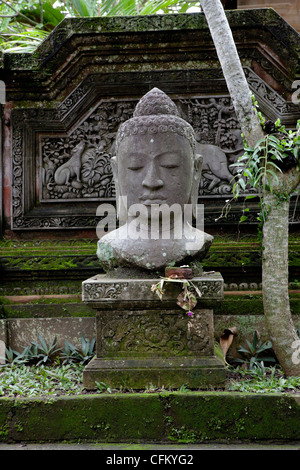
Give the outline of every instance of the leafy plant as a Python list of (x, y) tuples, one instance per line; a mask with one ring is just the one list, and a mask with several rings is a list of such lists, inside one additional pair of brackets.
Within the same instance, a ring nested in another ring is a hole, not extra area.
[(42, 364), (38, 366), (31, 366), (24, 364), (8, 364), (0, 368), (0, 396), (17, 397), (15, 396), (27, 397), (65, 395), (73, 395), (82, 393), (83, 389), (82, 376), (83, 365), (79, 364), (72, 364), (55, 366)]
[(265, 351), (269, 351), (272, 349), (272, 345), (271, 341), (267, 341), (263, 343), (258, 337), (257, 331), (255, 331), (253, 337), (252, 344), (248, 339), (246, 341), (248, 348), (241, 346), (237, 350), (243, 357), (245, 359), (236, 358), (233, 362), (238, 362), (247, 363), (250, 369), (255, 368), (260, 361), (267, 362), (276, 362), (276, 360), (272, 355), (266, 356), (261, 356)]
[(179, 390), (179, 392), (184, 393), (192, 391), (186, 386), (188, 385), (185, 384), (181, 385), (181, 386)]
[(59, 23), (66, 17), (84, 17), (138, 15), (148, 15), (158, 13), (183, 13), (191, 6), (196, 5), (193, 0), (120, 0), (63, 0), (59, 1), (55, 0), (19, 0), (12, 2), (1, 0), (0, 5), (1, 24), (0, 49), (15, 53), (18, 52), (33, 52), (36, 48)]
[[(269, 121), (265, 122), (265, 119), (261, 117), (262, 126), (267, 133), (263, 138), (259, 140), (253, 148), (248, 146), (245, 142), (245, 152), (232, 167), (236, 167), (236, 175), (233, 187), (233, 192), (234, 198), (238, 198), (249, 187), (257, 191), (257, 194), (248, 194), (245, 198), (246, 201), (258, 196), (260, 199), (260, 212), (258, 215), (258, 221), (262, 224), (268, 213), (268, 207), (263, 203), (262, 192), (263, 189), (273, 190), (274, 183), (278, 183), (278, 174), (285, 172), (294, 167), (300, 168), (300, 120), (297, 121), (296, 131), (288, 130), (281, 123), (279, 118), (275, 123)], [(278, 193), (277, 195), (279, 202), (288, 198), (288, 194), (282, 194)], [(240, 222), (246, 221), (248, 218), (244, 210)]]
[(236, 165), (239, 178), (234, 187), (234, 195), (238, 196), (241, 189), (245, 190), (247, 182), (253, 188), (259, 188), (261, 185), (271, 187), (270, 180), (274, 178), (277, 182), (277, 171), (287, 171), (291, 168), (299, 165), (300, 131), (300, 119), (297, 123), (296, 131), (291, 130), (287, 131), (278, 118), (274, 125), (276, 134), (267, 134), (257, 142), (254, 148), (245, 146), (245, 152), (232, 167)]
[(0, 358), (6, 360), (6, 365), (27, 364), (35, 364), (37, 365), (55, 363), (59, 364), (62, 358), (64, 366), (67, 363), (80, 363), (83, 365), (91, 360), (95, 353), (95, 345), (96, 339), (88, 340), (81, 336), (81, 347), (78, 348), (66, 340), (64, 349), (55, 347), (57, 346), (57, 340), (55, 336), (49, 345), (39, 333), (38, 337), (38, 341), (32, 341), (30, 346), (26, 346), (22, 352), (15, 351), (10, 347), (6, 349), (5, 358)]
[(103, 382), (101, 382), (95, 381), (95, 384), (98, 392), (100, 393), (109, 392), (107, 393), (112, 393), (112, 391), (110, 387), (108, 386)]
[(55, 336), (49, 345), (39, 333), (38, 335), (39, 342), (34, 341), (31, 343), (31, 347), (28, 351), (28, 356), (30, 361), (38, 364), (53, 362), (57, 355), (61, 350), (60, 348), (56, 348), (57, 340)]
[(298, 390), (300, 386), (300, 377), (285, 377), (281, 369), (277, 367), (265, 367), (263, 363), (258, 363), (251, 370), (239, 369), (234, 369), (234, 379), (231, 380), (229, 388), (230, 391), (250, 392), (259, 393), (281, 392), (294, 391)]
[(4, 359), (9, 365), (22, 364), (27, 363), (29, 360), (30, 352), (30, 348), (26, 347), (22, 352), (18, 352), (14, 350), (9, 346), (9, 348), (5, 348), (5, 357), (1, 357), (1, 359)]
[(75, 346), (66, 340), (64, 350), (62, 356), (64, 362), (79, 362), (85, 364), (91, 360), (95, 354), (94, 350), (95, 346), (95, 337), (90, 341), (85, 339), (84, 337), (81, 337), (81, 349)]

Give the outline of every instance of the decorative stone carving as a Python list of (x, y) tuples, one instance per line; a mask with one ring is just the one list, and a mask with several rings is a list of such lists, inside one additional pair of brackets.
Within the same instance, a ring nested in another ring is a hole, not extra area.
[[(135, 389), (143, 389), (150, 383), (157, 387), (168, 387), (179, 388), (184, 382), (192, 389), (215, 387), (225, 387), (226, 373), (223, 362), (214, 355), (214, 333), (212, 304), (223, 299), (223, 278), (218, 272), (193, 279), (193, 283), (202, 293), (199, 308), (195, 309), (192, 317), (188, 317), (176, 303), (178, 292), (182, 288), (175, 283), (170, 283), (161, 302), (151, 290), (151, 285), (160, 279), (142, 278), (111, 278), (106, 275), (101, 274), (82, 282), (82, 298), (86, 305), (96, 310), (96, 356), (86, 367), (83, 373), (84, 386), (88, 389), (95, 389), (96, 381), (103, 381), (109, 386), (115, 388), (125, 387)], [(204, 305), (205, 300), (209, 300), (208, 307)]]
[(187, 320), (186, 315), (177, 311), (153, 310), (140, 311), (112, 312), (103, 312), (98, 317), (99, 329), (98, 334), (101, 339), (97, 345), (97, 357), (124, 357), (137, 356), (141, 357), (174, 356), (206, 356), (213, 355), (212, 326), (212, 311), (196, 311), (193, 317)]
[[(12, 153), (13, 157), (12, 228), (17, 230), (54, 228), (58, 229), (77, 228), (95, 228), (99, 220), (96, 216), (96, 202), (115, 201), (115, 191), (110, 162), (112, 148), (119, 125), (131, 117), (137, 101), (136, 97), (98, 98), (96, 94), (91, 98), (97, 84), (107, 81), (117, 87), (121, 87), (120, 76), (115, 74), (97, 74), (88, 76), (56, 109), (12, 109)], [(197, 143), (204, 158), (202, 173), (199, 188), (199, 197), (206, 202), (206, 223), (214, 223), (223, 205), (222, 199), (231, 196), (234, 172), (230, 165), (235, 162), (242, 151), (241, 135), (229, 96), (212, 96), (208, 93), (201, 95), (195, 94), (174, 93), (174, 101), (184, 119), (191, 124), (195, 131)], [(299, 107), (287, 101), (268, 85), (249, 68), (244, 67), (250, 88), (254, 91), (258, 101), (265, 114), (271, 118), (281, 115), (284, 122), (295, 121)], [(175, 82), (198, 81), (204, 82), (203, 71), (192, 70), (188, 71), (181, 70), (174, 72), (155, 72), (123, 73), (121, 78), (131, 86), (136, 81), (140, 82), (155, 83), (159, 80), (163, 83)], [(82, 142), (86, 143), (81, 158), (79, 181), (74, 177), (69, 178), (70, 184), (56, 184), (55, 172), (70, 160), (73, 149)], [(240, 217), (240, 210), (230, 212), (226, 222), (237, 223)], [(85, 211), (78, 204), (69, 211), (68, 203), (73, 201), (84, 204)], [(249, 215), (249, 221), (256, 222), (256, 211)], [(208, 70), (204, 77), (213, 79), (217, 76), (215, 70), (210, 77)], [(57, 211), (57, 201), (62, 204), (63, 213)], [(85, 104), (93, 100), (93, 106), (87, 110)], [(299, 214), (296, 210), (294, 221), (299, 222)], [(217, 209), (217, 198), (221, 198)], [(38, 195), (35, 188), (39, 188)]]
[(92, 300), (94, 301), (108, 299), (118, 299), (123, 293), (124, 289), (126, 289), (129, 283), (125, 282), (121, 283), (115, 282), (117, 283), (110, 282), (107, 284), (103, 283), (101, 284), (93, 282), (83, 282), (83, 300), (86, 301)]
[[(84, 302), (100, 302), (108, 306), (116, 302), (124, 307), (128, 308), (132, 302), (147, 302), (154, 307), (161, 307), (161, 302), (157, 297), (155, 293), (151, 291), (151, 286), (159, 281), (159, 278), (127, 279), (112, 279), (103, 274), (99, 274), (82, 282), (82, 298)], [(224, 295), (223, 284), (223, 277), (218, 273), (213, 273), (193, 278), (193, 284), (202, 292), (201, 300), (222, 300)], [(174, 306), (174, 299), (176, 299), (182, 288), (174, 283), (166, 283), (165, 287), (164, 302), (170, 302)], [(192, 284), (189, 289), (193, 291)]]

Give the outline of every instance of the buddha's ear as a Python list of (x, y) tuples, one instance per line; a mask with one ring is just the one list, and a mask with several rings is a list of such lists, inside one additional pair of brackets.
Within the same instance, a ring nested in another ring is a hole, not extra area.
[(114, 180), (117, 182), (118, 178), (117, 169), (117, 158), (116, 156), (112, 156), (110, 161), (113, 175)]
[(120, 207), (119, 208), (120, 201), (119, 187), (118, 180), (117, 162), (117, 158), (116, 156), (112, 156), (110, 161), (111, 165), (112, 171), (115, 187), (116, 201), (116, 206), (117, 216), (119, 219)]
[(203, 162), (203, 158), (200, 154), (196, 154), (195, 156), (194, 165), (193, 184), (192, 185), (190, 201), (192, 205), (193, 216), (196, 217), (197, 213), (197, 207), (198, 199), (199, 187), (202, 171)]
[(117, 217), (122, 225), (125, 223), (127, 215), (127, 210), (124, 204), (123, 198), (121, 197), (119, 189), (118, 167), (117, 162), (117, 158), (118, 157), (115, 156), (111, 157), (111, 166), (115, 185), (116, 201), (116, 207)]

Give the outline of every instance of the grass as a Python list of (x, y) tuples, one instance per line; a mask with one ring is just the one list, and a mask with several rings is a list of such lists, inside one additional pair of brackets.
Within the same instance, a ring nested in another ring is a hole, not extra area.
[(227, 376), (228, 378), (228, 390), (231, 391), (243, 392), (262, 393), (285, 393), (289, 392), (300, 393), (300, 377), (285, 377), (279, 366), (266, 367), (262, 364), (258, 363), (254, 369), (245, 369), (229, 367)]
[(65, 365), (46, 365), (32, 366), (24, 364), (16, 365), (6, 365), (1, 367), (0, 372), (0, 396), (13, 397), (26, 397), (49, 396), (53, 397), (61, 395), (77, 395), (83, 393), (82, 374), (84, 365), (79, 363), (70, 363)]
[[(111, 389), (105, 385), (102, 381), (94, 392), (87, 392), (84, 388), (82, 380), (82, 372), (85, 366), (83, 363), (70, 363), (64, 364), (43, 364), (39, 365), (15, 364), (8, 364), (0, 367), (0, 397), (52, 397), (64, 395), (77, 395), (89, 393), (95, 393), (131, 392), (123, 389)], [(234, 392), (271, 393), (300, 393), (300, 377), (285, 377), (279, 366), (267, 367), (260, 365), (252, 370), (229, 366), (227, 370), (227, 385), (226, 390)], [(150, 391), (149, 387), (139, 391), (145, 393), (152, 393), (162, 391), (153, 386)], [(180, 387), (179, 392), (190, 392), (188, 385)]]

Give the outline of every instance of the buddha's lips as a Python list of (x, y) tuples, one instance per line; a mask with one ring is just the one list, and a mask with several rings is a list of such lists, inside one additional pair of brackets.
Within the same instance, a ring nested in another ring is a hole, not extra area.
[(146, 205), (153, 204), (160, 204), (164, 203), (165, 200), (166, 202), (166, 197), (162, 195), (158, 194), (159, 195), (146, 195), (142, 196), (139, 198), (141, 202), (142, 202)]
[(152, 194), (148, 195), (144, 195), (139, 198), (139, 199), (143, 201), (148, 200), (164, 200), (167, 198), (163, 195), (159, 194)]

